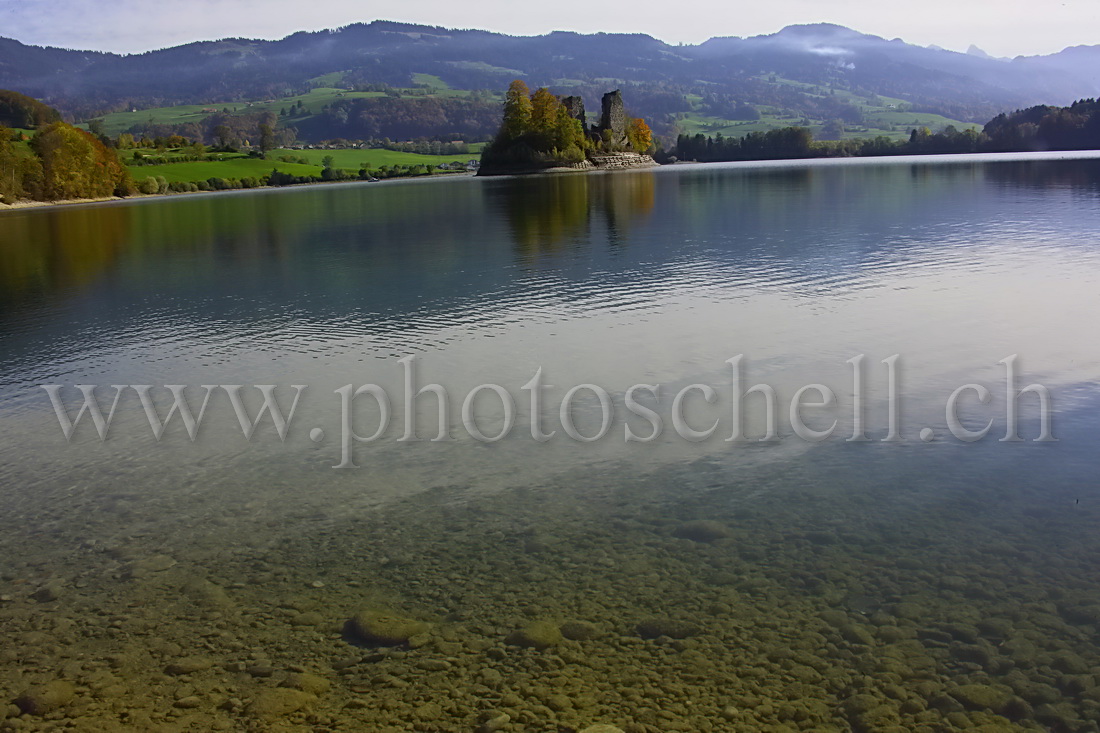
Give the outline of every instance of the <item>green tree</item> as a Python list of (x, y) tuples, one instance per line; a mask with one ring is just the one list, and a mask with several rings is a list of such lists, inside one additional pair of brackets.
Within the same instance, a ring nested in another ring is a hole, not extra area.
[(842, 139), (844, 131), (843, 121), (837, 119), (832, 119), (825, 123), (822, 130), (822, 135), (821, 139), (826, 140), (838, 140)]
[(570, 116), (569, 112), (563, 104), (559, 104), (556, 113), (554, 132), (554, 147), (562, 152), (575, 147), (578, 151), (583, 151), (587, 144), (587, 139), (580, 121)]
[(265, 123), (259, 124), (260, 139), (259, 148), (262, 156), (266, 157), (267, 153), (275, 148), (275, 133), (272, 125)]
[(36, 196), (41, 183), (41, 165), (36, 157), (18, 151), (11, 143), (12, 135), (8, 128), (0, 126), (0, 201), (11, 203), (22, 198), (32, 198)]
[(232, 139), (233, 134), (231, 129), (228, 125), (220, 124), (213, 128), (213, 133), (217, 147), (222, 148), (228, 148)]
[(98, 138), (106, 144), (109, 139), (105, 132), (103, 119), (97, 118), (88, 121), (88, 129), (90, 133)]

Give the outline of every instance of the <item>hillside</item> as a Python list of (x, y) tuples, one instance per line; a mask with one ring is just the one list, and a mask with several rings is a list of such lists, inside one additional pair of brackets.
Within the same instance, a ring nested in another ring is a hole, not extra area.
[[(799, 117), (811, 126), (840, 121), (844, 126), (866, 127), (871, 134), (914, 123), (912, 119), (893, 119), (900, 113), (938, 115), (948, 122), (981, 123), (1001, 112), (1040, 103), (1063, 104), (1100, 93), (1100, 47), (1076, 47), (1048, 56), (1000, 60), (976, 53), (962, 54), (889, 40), (832, 25), (792, 26), (768, 36), (714, 38), (697, 46), (673, 46), (642, 34), (582, 34), (563, 32), (527, 37), (376, 21), (330, 31), (297, 33), (278, 41), (235, 39), (205, 42), (129, 56), (27, 46), (11, 39), (0, 39), (0, 85), (37, 97), (78, 119), (122, 111), (241, 103), (274, 100), (277, 105), (320, 88), (385, 97), (386, 88), (418, 88), (432, 93), (433, 103), (421, 102), (423, 116), (438, 118), (432, 133), (468, 136), (479, 132), (489, 98), (471, 99), (471, 90), (501, 89), (514, 78), (594, 101), (605, 89), (621, 87), (631, 100), (632, 112), (650, 119), (658, 134), (709, 126), (706, 131), (761, 119), (771, 128)], [(337, 127), (388, 103), (362, 98), (357, 106), (341, 101), (344, 110), (323, 121), (318, 110), (296, 124), (305, 140), (331, 137)], [(473, 120), (463, 130), (456, 120)], [(372, 133), (368, 124), (355, 137)]]
[(0, 89), (0, 125), (10, 128), (22, 129), (35, 127), (53, 122), (59, 121), (61, 117), (58, 111), (44, 104), (37, 100), (10, 90)]

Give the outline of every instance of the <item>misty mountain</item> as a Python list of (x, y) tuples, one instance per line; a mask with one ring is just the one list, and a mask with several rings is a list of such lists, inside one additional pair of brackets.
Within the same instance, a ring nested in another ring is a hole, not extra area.
[(278, 97), (310, 88), (317, 78), (340, 71), (343, 85), (412, 86), (415, 74), (434, 74), (455, 89), (502, 89), (514, 78), (523, 78), (531, 87), (548, 85), (558, 92), (628, 87), (638, 114), (673, 114), (685, 94), (716, 95), (744, 104), (772, 104), (800, 110), (800, 98), (770, 77), (903, 99), (917, 109), (981, 123), (1000, 112), (1039, 104), (1064, 104), (1100, 93), (1100, 46), (1074, 47), (1053, 55), (996, 59), (981, 53), (959, 53), (886, 39), (830, 24), (796, 25), (766, 36), (713, 38), (696, 46), (673, 46), (642, 34), (584, 34), (560, 32), (528, 37), (377, 21), (328, 31), (296, 33), (278, 41), (231, 39), (196, 43), (134, 55), (42, 48), (0, 38), (0, 86), (38, 98), (78, 118), (120, 109)]

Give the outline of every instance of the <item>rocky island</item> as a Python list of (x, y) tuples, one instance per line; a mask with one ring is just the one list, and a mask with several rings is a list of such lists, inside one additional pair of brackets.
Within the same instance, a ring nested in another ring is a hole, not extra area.
[(650, 167), (658, 165), (650, 154), (654, 147), (652, 132), (644, 120), (628, 117), (620, 90), (604, 93), (601, 102), (601, 113), (597, 124), (588, 126), (583, 99), (578, 96), (557, 97), (543, 87), (531, 94), (524, 81), (516, 80), (509, 86), (501, 128), (493, 142), (484, 151), (478, 175), (506, 175)]

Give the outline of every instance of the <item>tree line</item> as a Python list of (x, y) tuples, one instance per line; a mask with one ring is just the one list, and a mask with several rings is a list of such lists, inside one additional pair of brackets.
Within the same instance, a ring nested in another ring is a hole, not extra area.
[(116, 153), (91, 134), (58, 120), (39, 128), (27, 144), (23, 144), (22, 134), (15, 134), (6, 127), (0, 127), (0, 197), (6, 204), (21, 199), (50, 201), (67, 199), (98, 198), (129, 195), (134, 189), (127, 169), (119, 162)]
[(742, 137), (732, 137), (680, 134), (672, 149), (658, 153), (658, 161), (691, 160), (702, 162), (831, 157), (975, 153), (982, 152), (1034, 152), (1052, 150), (1083, 150), (1100, 149), (1100, 101), (1085, 98), (1068, 107), (1042, 105), (995, 116), (980, 132), (974, 128), (959, 130), (952, 125), (935, 133), (924, 127), (911, 129), (908, 139), (895, 140), (882, 136), (871, 139), (857, 139), (833, 141), (815, 141), (810, 130), (802, 127), (791, 127), (763, 132), (754, 132)]

